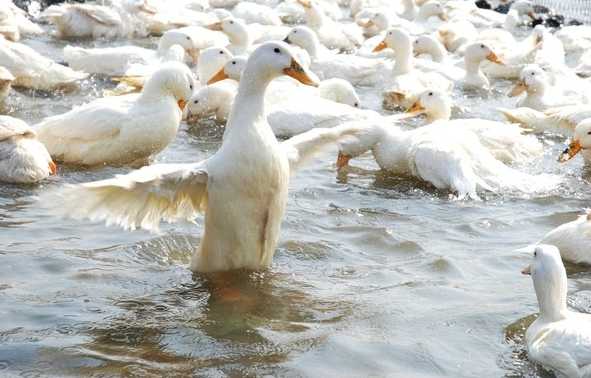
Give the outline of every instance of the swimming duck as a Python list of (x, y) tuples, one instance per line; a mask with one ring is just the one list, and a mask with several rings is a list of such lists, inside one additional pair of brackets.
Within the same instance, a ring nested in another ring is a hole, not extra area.
[(538, 245), (553, 245), (559, 249), (562, 260), (577, 264), (584, 264), (591, 265), (591, 251), (589, 247), (591, 240), (591, 211), (587, 211), (586, 214), (580, 215), (576, 220), (560, 225), (549, 232), (536, 244), (519, 250), (525, 252), (533, 252)]
[(539, 245), (535, 250), (532, 263), (523, 270), (522, 274), (531, 275), (539, 306), (539, 316), (528, 328), (525, 335), (525, 339), (529, 358), (554, 371), (558, 376), (569, 377), (588, 377), (591, 372), (591, 315), (572, 311), (567, 308), (567, 295), (568, 285), (566, 271), (558, 249), (551, 245)]
[(559, 157), (559, 162), (565, 162), (571, 159), (579, 153), (581, 153), (586, 163), (591, 163), (591, 118), (587, 118), (579, 123), (575, 128), (573, 138), (568, 146)]
[(415, 102), (418, 95), (428, 88), (439, 90), (444, 92), (449, 91), (453, 88), (453, 83), (438, 72), (422, 67), (416, 67), (415, 61), (412, 55), (412, 45), (410, 37), (406, 32), (401, 29), (395, 28), (389, 30), (382, 41), (374, 48), (373, 52), (379, 52), (386, 48), (393, 48), (395, 56), (395, 65), (392, 72), (393, 76), (388, 84), (388, 88), (384, 93), (384, 107), (388, 109), (394, 108), (400, 106), (407, 108)]
[(64, 59), (71, 68), (89, 73), (113, 76), (120, 76), (125, 75), (131, 64), (137, 64), (150, 65), (163, 61), (172, 46), (177, 45), (182, 46), (187, 55), (191, 57), (193, 62), (196, 62), (198, 58), (198, 51), (195, 46), (191, 37), (181, 32), (172, 30), (163, 34), (159, 41), (157, 51), (137, 46), (122, 46), (102, 48), (91, 48), (89, 49), (67, 45), (64, 49)]
[(33, 49), (21, 43), (7, 41), (0, 35), (0, 65), (6, 68), (14, 77), (13, 86), (23, 87), (48, 91), (60, 89), (64, 89), (69, 90), (78, 87), (78, 81), (86, 78), (88, 74), (76, 71), (70, 68), (57, 63), (45, 57), (38, 53)]
[(479, 136), (467, 129), (459, 131), (452, 127), (439, 126), (434, 124), (408, 131), (392, 124), (374, 121), (361, 123), (366, 129), (357, 135), (355, 140), (342, 143), (336, 165), (340, 170), (347, 165), (350, 159), (371, 150), (376, 161), (380, 168), (398, 175), (412, 177), (428, 182), (438, 189), (453, 191), (459, 199), (479, 199), (478, 192), (484, 190), (494, 192), (513, 190), (529, 193), (546, 190), (557, 185), (559, 181), (547, 175), (534, 176), (520, 172), (503, 164), (480, 142)]
[(5, 68), (1, 66), (0, 67), (0, 104), (3, 103), (8, 96), (11, 88), (11, 84), (14, 80), (15, 79), (13, 75)]
[(373, 85), (379, 82), (386, 70), (386, 65), (384, 61), (380, 59), (373, 59), (347, 54), (334, 54), (322, 45), (321, 45), (315, 32), (306, 26), (298, 26), (293, 28), (285, 38), (284, 41), (304, 49), (309, 55), (311, 60), (310, 69), (322, 79), (339, 78), (352, 82), (359, 85)]
[(507, 124), (500, 122), (476, 118), (454, 119), (450, 121), (452, 101), (449, 95), (435, 90), (428, 90), (419, 96), (418, 101), (408, 110), (415, 115), (425, 114), (429, 124), (435, 127), (448, 127), (455, 132), (461, 133), (467, 130), (474, 133), (485, 147), (493, 154), (495, 158), (505, 163), (510, 163), (527, 161), (541, 156), (543, 152), (543, 146), (534, 135), (523, 135), (524, 130), (516, 124)]
[(526, 107), (511, 109), (499, 108), (499, 110), (505, 117), (508, 121), (519, 124), (536, 132), (553, 132), (568, 136), (572, 135), (577, 125), (584, 120), (591, 117), (591, 105), (582, 104), (580, 105), (568, 105), (550, 108), (542, 112)]
[(51, 158), (44, 145), (37, 140), (36, 132), (23, 121), (9, 116), (0, 116), (0, 181), (12, 183), (33, 183), (38, 182), (46, 178), (50, 175), (56, 174), (57, 167)]
[(165, 148), (175, 138), (181, 119), (181, 111), (191, 96), (194, 86), (192, 74), (185, 64), (170, 62), (165, 64), (149, 78), (140, 94), (101, 98), (75, 108), (64, 114), (48, 117), (34, 127), (40, 139), (46, 146), (50, 153), (56, 160), (71, 164), (91, 166), (103, 164), (108, 165), (118, 165), (142, 161)]
[(247, 54), (252, 44), (252, 40), (250, 36), (248, 28), (244, 22), (238, 19), (232, 17), (228, 17), (216, 23), (209, 25), (208, 28), (212, 30), (224, 32), (228, 37), (230, 42), (231, 43), (225, 47), (235, 55)]
[(263, 270), (269, 267), (274, 255), (286, 206), (290, 175), (309, 157), (324, 145), (335, 142), (357, 129), (344, 127), (329, 129), (319, 129), (279, 143), (273, 134), (264, 116), (264, 101), (265, 89), (272, 80), (282, 75), (289, 75), (305, 84), (315, 84), (293, 57), (288, 46), (280, 42), (270, 42), (259, 46), (249, 58), (228, 123), (222, 145), (214, 155), (202, 162), (190, 164), (158, 164), (107, 180), (72, 186), (62, 191), (64, 202), (59, 211), (72, 217), (102, 220), (128, 228), (155, 229), (161, 220), (192, 219), (199, 212), (205, 212), (204, 231), (199, 248), (194, 253), (190, 267), (194, 272), (213, 272), (237, 269)]
[(363, 41), (362, 31), (355, 23), (347, 24), (336, 22), (326, 16), (315, 0), (298, 0), (298, 3), (302, 5), (305, 10), (307, 26), (314, 30), (317, 34), (320, 41), (324, 46), (330, 49), (335, 49), (343, 51), (351, 51), (360, 46)]

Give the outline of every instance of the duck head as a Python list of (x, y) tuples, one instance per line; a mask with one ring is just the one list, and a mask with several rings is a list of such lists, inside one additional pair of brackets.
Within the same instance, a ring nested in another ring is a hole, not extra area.
[(394, 49), (395, 59), (395, 63), (394, 72), (398, 74), (402, 74), (410, 72), (412, 69), (412, 44), (411, 39), (408, 33), (402, 29), (398, 28), (393, 28), (387, 32), (382, 42), (379, 43), (373, 50), (373, 52), (378, 52), (388, 48)]
[(207, 81), (207, 84), (210, 85), (225, 79), (231, 79), (237, 81), (239, 81), (243, 71), (246, 65), (247, 59), (244, 57), (235, 57), (230, 60), (214, 75)]
[[(283, 75), (289, 76), (305, 85), (318, 86), (316, 76), (308, 71), (297, 61), (288, 44), (278, 41), (262, 43), (249, 57), (242, 75), (243, 81), (247, 81), (249, 87), (265, 86), (273, 79)], [(242, 81), (239, 90), (242, 89)]]
[(221, 31), (226, 34), (232, 43), (237, 44), (246, 44), (249, 39), (249, 35), (248, 30), (246, 24), (242, 21), (238, 19), (231, 17), (226, 17), (220, 21), (215, 23), (208, 26), (209, 29), (217, 31)]
[(494, 63), (500, 64), (504, 64), (502, 61), (490, 47), (484, 43), (474, 43), (466, 47), (465, 54), (465, 62), (481, 62), (485, 60), (488, 60)]
[(427, 54), (431, 56), (434, 61), (442, 62), (443, 56), (445, 50), (443, 46), (437, 39), (432, 36), (427, 35), (423, 35), (415, 39), (413, 43), (413, 50), (415, 56), (423, 54)]
[(283, 41), (289, 44), (295, 45), (307, 51), (310, 56), (315, 57), (317, 54), (317, 50), (319, 45), (319, 41), (317, 35), (313, 30), (306, 26), (299, 26), (292, 28), (288, 34)]
[(446, 94), (440, 91), (434, 90), (426, 90), (420, 95), (418, 99), (408, 110), (409, 113), (415, 113), (416, 115), (425, 114), (430, 121), (443, 120), (449, 120), (451, 116), (451, 98)]
[(233, 58), (233, 54), (227, 49), (223, 47), (210, 47), (202, 51), (200, 55), (199, 63), (197, 68), (200, 82), (203, 84), (210, 80), (213, 75), (223, 68), (225, 64)]
[(522, 270), (522, 274), (531, 275), (540, 309), (540, 317), (553, 321), (562, 319), (566, 315), (567, 278), (566, 271), (558, 249), (554, 246), (548, 245), (540, 245), (535, 247), (533, 254), (533, 262)]
[(591, 119), (588, 119), (581, 122), (576, 126), (573, 138), (568, 146), (562, 153), (559, 157), (558, 161), (563, 163), (571, 159), (575, 156), (580, 152), (591, 148)]
[(547, 84), (547, 77), (542, 68), (537, 65), (527, 65), (522, 70), (520, 74), (520, 78), (516, 84), (509, 93), (509, 97), (514, 97), (519, 95), (526, 91), (530, 94), (543, 94)]
[(343, 79), (335, 78), (331, 79), (325, 80), (319, 84), (319, 92), (321, 97), (343, 104), (345, 104), (357, 108), (360, 106), (360, 99), (351, 83)]
[(187, 55), (191, 57), (193, 63), (197, 63), (199, 56), (199, 51), (196, 46), (192, 38), (188, 35), (182, 32), (172, 30), (164, 33), (160, 39), (158, 49), (164, 54), (174, 45), (178, 45), (182, 46)]
[(154, 72), (146, 82), (142, 92), (142, 96), (157, 99), (166, 96), (172, 96), (182, 112), (187, 102), (191, 96), (194, 88), (194, 81), (192, 72), (185, 64), (176, 62), (169, 62), (162, 65), (158, 70)]
[(419, 11), (417, 19), (422, 20), (427, 20), (431, 17), (436, 16), (442, 20), (447, 22), (448, 18), (444, 8), (439, 1), (429, 1), (422, 5)]

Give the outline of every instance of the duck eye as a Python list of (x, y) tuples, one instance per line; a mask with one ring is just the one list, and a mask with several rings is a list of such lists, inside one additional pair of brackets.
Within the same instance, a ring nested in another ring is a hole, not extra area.
[(433, 92), (429, 92), (428, 94), (429, 96), (433, 96)]
[(186, 36), (186, 40), (190, 40), (189, 41), (192, 39), (188, 36)]
[(480, 45), (481, 48), (485, 48), (485, 45), (483, 44)]
[(236, 65), (236, 61), (232, 61), (232, 65)]
[(297, 32), (297, 30), (294, 30), (293, 33), (296, 34)]
[(588, 134), (586, 135), (591, 135), (591, 131), (590, 131), (586, 133)]
[(230, 24), (234, 24), (234, 21), (229, 21)]
[(358, 107), (359, 106), (358, 102), (355, 102), (354, 105), (354, 107)]
[(538, 256), (537, 255), (537, 251), (534, 251), (534, 257)]
[(198, 104), (199, 102), (199, 100), (194, 100), (194, 104)]
[(193, 85), (191, 84), (190, 83), (189, 87), (192, 91), (193, 88)]
[(280, 49), (276, 47), (275, 49), (274, 47), (274, 52), (278, 54), (280, 54)]
[(219, 53), (220, 54), (224, 54), (224, 51), (220, 50)]

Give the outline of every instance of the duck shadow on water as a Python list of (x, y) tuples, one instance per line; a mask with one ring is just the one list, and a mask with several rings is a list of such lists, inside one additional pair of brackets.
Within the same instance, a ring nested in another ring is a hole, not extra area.
[(328, 301), (315, 298), (296, 288), (299, 284), (284, 275), (271, 272), (232, 271), (223, 274), (193, 275), (192, 280), (148, 297), (121, 299), (114, 304), (123, 312), (106, 319), (104, 323), (90, 326), (84, 335), (91, 340), (70, 349), (46, 349), (43, 354), (60, 363), (56, 370), (77, 375), (92, 376), (124, 373), (134, 376), (186, 376), (209, 369), (221, 370), (225, 373), (240, 372), (250, 369), (273, 369), (286, 360), (291, 353), (307, 349), (321, 342), (327, 335), (317, 329), (322, 325), (329, 326), (351, 313), (350, 305), (342, 301)]

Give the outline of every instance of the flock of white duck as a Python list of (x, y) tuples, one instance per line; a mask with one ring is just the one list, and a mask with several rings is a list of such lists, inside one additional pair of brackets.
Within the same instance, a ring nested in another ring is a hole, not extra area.
[[(27, 14), (9, 1), (0, 3), (0, 101), (11, 96), (11, 86), (44, 91), (72, 91), (90, 74), (106, 76), (120, 84), (100, 98), (29, 126), (22, 120), (0, 115), (0, 181), (32, 184), (57, 173), (55, 161), (76, 166), (143, 164), (143, 168), (105, 180), (60, 188), (62, 212), (72, 217), (99, 220), (129, 228), (156, 229), (161, 220), (193, 219), (199, 212), (206, 214), (203, 238), (192, 259), (191, 270), (202, 272), (267, 268), (272, 262), (286, 205), (289, 177), (306, 159), (328, 143), (341, 146), (336, 168), (345, 169), (351, 159), (371, 150), (379, 167), (399, 175), (414, 177), (455, 194), (459, 199), (479, 199), (479, 192), (510, 190), (528, 192), (552, 189), (558, 184), (557, 176), (522, 173), (514, 164), (541, 157), (543, 147), (537, 135), (547, 132), (564, 134), (572, 139), (559, 161), (567, 161), (581, 151), (584, 158), (591, 162), (591, 85), (584, 77), (591, 73), (591, 26), (567, 26), (554, 33), (538, 25), (526, 39), (516, 39), (513, 32), (531, 18), (532, 4), (517, 0), (506, 15), (478, 8), (470, 1), (354, 0), (339, 2), (327, 0), (176, 0), (173, 7), (166, 1), (110, 0), (100, 3), (53, 5), (42, 11), (32, 6)], [(591, 377), (591, 315), (573, 313), (566, 308), (567, 280), (562, 260), (591, 265), (591, 215), (585, 215), (552, 231), (527, 250), (534, 252), (534, 262), (523, 272), (532, 275), (541, 313), (526, 335), (530, 357), (566, 377)], [(149, 159), (172, 143), (183, 119), (190, 123), (212, 115), (225, 126), (222, 146), (212, 157), (198, 163), (149, 165)], [(517, 81), (509, 96), (521, 96), (515, 109), (500, 109), (510, 123), (478, 119), (452, 119), (452, 88), (486, 94), (497, 79)], [(131, 45), (90, 49), (67, 45), (63, 50), (64, 65), (49, 59), (18, 40), (50, 30), (57, 39), (85, 38), (122, 39), (161, 35), (157, 50)], [(365, 85), (382, 96), (385, 109), (404, 109), (408, 112), (386, 116), (363, 108), (355, 89)], [(422, 114), (426, 124), (410, 130), (402, 121)]]

